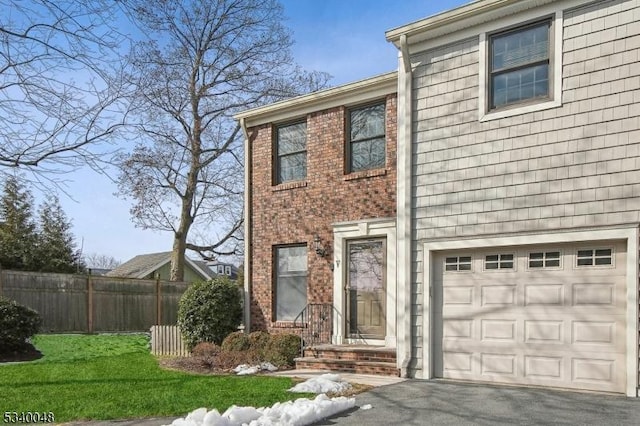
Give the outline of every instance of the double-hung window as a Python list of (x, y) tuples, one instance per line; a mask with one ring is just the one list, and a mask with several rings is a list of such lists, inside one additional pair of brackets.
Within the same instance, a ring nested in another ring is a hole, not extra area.
[(548, 99), (552, 96), (551, 77), (551, 20), (543, 21), (491, 35), (489, 41), (489, 110), (497, 109), (508, 106), (538, 99)]
[(348, 160), (348, 172), (353, 172), (379, 168), (384, 168), (386, 159), (385, 116), (385, 104), (382, 103), (348, 110), (349, 123), (348, 121), (348, 132), (349, 138), (347, 146)]
[(274, 299), (275, 309), (275, 321), (294, 321), (306, 306), (307, 302), (307, 247), (303, 245), (299, 246), (290, 246), (276, 247), (274, 255), (275, 259), (275, 295)]
[(306, 179), (307, 167), (306, 134), (307, 134), (306, 121), (297, 123), (280, 126), (276, 128), (276, 137), (275, 180), (275, 184), (285, 183), (291, 181), (298, 181)]

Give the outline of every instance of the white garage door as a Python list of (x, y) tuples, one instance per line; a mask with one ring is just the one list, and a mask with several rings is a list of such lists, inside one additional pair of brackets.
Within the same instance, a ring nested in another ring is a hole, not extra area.
[(464, 252), (443, 252), (435, 258), (434, 303), (434, 367), (436, 376), (445, 378), (619, 392), (625, 392), (625, 244), (618, 242), (564, 245), (513, 247)]

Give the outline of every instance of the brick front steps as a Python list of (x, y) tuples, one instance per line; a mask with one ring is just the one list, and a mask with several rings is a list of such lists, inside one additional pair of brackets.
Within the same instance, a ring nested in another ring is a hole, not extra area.
[(296, 369), (315, 369), (339, 372), (346, 372), (360, 374), (366, 374), (381, 375), (399, 377), (399, 370), (396, 364), (396, 349), (377, 346), (349, 345), (320, 345), (312, 347), (305, 348), (303, 357), (296, 359)]

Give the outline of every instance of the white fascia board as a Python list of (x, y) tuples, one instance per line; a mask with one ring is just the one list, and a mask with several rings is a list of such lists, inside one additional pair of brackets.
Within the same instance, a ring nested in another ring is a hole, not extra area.
[(503, 17), (551, 2), (552, 0), (484, 0), (470, 3), (435, 15), (397, 28), (387, 31), (385, 35), (387, 40), (400, 48), (400, 37), (405, 35), (409, 44), (414, 44), (426, 40), (436, 38)]
[(245, 111), (233, 116), (237, 120), (244, 119), (246, 127), (252, 127), (263, 124), (291, 120), (315, 112), (339, 106), (349, 106), (383, 97), (397, 92), (397, 70), (385, 74), (348, 84), (316, 92)]

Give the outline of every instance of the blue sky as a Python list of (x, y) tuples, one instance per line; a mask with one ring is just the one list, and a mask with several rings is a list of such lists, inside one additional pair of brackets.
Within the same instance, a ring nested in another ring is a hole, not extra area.
[[(294, 44), (293, 53), (295, 61), (305, 68), (328, 72), (333, 78), (330, 83), (333, 87), (397, 69), (397, 52), (394, 46), (385, 40), (385, 31), (416, 21), (439, 12), (467, 3), (460, 0), (309, 0), (284, 0), (285, 24), (293, 33)], [(65, 177), (68, 183), (67, 192), (73, 196), (73, 200), (61, 194), (61, 202), (66, 213), (73, 222), (73, 232), (84, 253), (97, 253), (112, 256), (123, 262), (138, 254), (172, 250), (172, 234), (136, 229), (131, 221), (129, 213), (130, 203), (115, 197), (116, 187), (108, 178), (88, 170), (82, 170)]]

